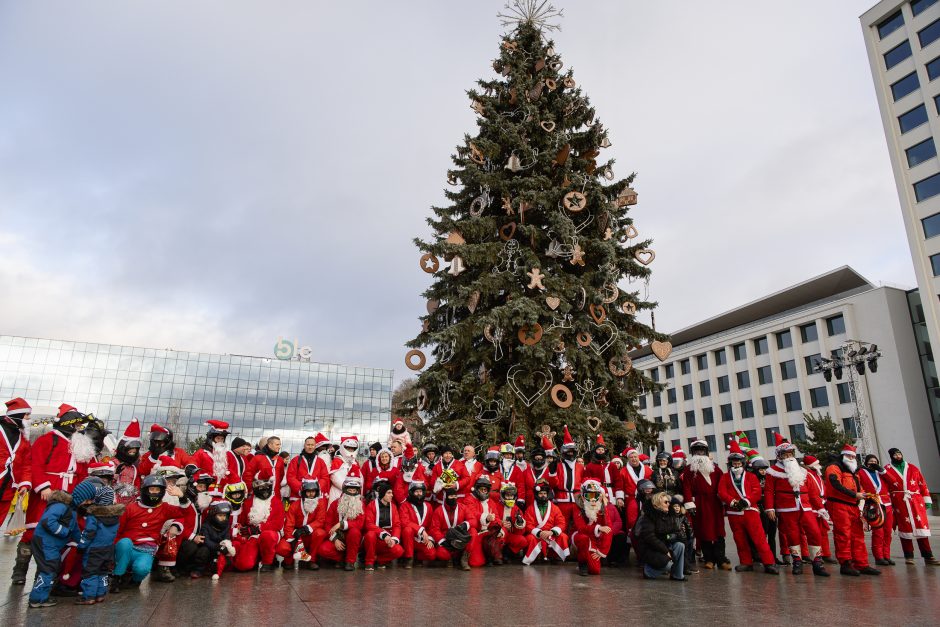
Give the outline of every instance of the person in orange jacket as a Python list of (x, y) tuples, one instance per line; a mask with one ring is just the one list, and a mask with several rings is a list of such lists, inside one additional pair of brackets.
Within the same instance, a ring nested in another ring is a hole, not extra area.
[(851, 445), (846, 444), (841, 451), (841, 459), (825, 468), (825, 480), (827, 491), (826, 507), (832, 520), (837, 560), (842, 564), (840, 573), (847, 576), (872, 575), (880, 575), (880, 571), (869, 565), (859, 504), (864, 497), (860, 483), (856, 473), (858, 469), (856, 449)]

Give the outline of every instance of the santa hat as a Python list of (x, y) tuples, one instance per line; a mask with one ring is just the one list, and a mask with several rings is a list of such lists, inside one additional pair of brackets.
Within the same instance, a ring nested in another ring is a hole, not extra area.
[[(151, 434), (158, 433), (163, 433), (170, 434), (169, 430), (161, 425), (155, 423), (151, 425), (150, 432)], [(215, 420), (210, 422), (216, 422)]]
[(615, 464), (619, 467), (622, 468), (623, 464), (623, 460), (619, 457), (615, 456), (611, 458), (611, 463)]
[(857, 451), (855, 447), (849, 444), (845, 444), (841, 452), (841, 455), (846, 456), (857, 456)]
[(140, 448), (141, 444), (141, 429), (139, 420), (135, 417), (133, 417), (125, 429), (120, 441), (124, 443), (126, 448)]
[(515, 451), (524, 451), (526, 446), (525, 439), (523, 435), (519, 435), (515, 440), (514, 445)]
[(644, 453), (640, 453), (639, 458), (640, 462), (644, 464), (648, 464), (650, 459), (648, 455)]
[(58, 409), (58, 413), (55, 419), (60, 419), (66, 414), (73, 411), (79, 411), (75, 407), (70, 405), (66, 403), (62, 403)]
[(690, 444), (690, 450), (693, 448), (699, 447), (703, 447), (707, 449), (708, 447), (707, 441), (704, 440), (700, 438), (695, 440)]
[(775, 451), (778, 456), (785, 452), (794, 451), (796, 450), (795, 446), (786, 439), (778, 432), (774, 432), (775, 440)]
[(568, 449), (572, 449), (577, 448), (570, 433), (566, 424), (563, 429), (563, 443), (561, 448), (563, 451)]
[(92, 462), (88, 467), (88, 473), (90, 476), (113, 475), (115, 471), (115, 465), (109, 461), (107, 462)]
[(6, 402), (6, 416), (17, 416), (31, 413), (32, 409), (30, 405), (23, 398), (17, 397)]
[(500, 455), (499, 446), (493, 445), (487, 449), (485, 455), (485, 459), (499, 459)]
[(327, 446), (330, 444), (330, 440), (325, 435), (319, 432), (314, 436), (315, 442), (315, 449), (319, 448), (323, 446)]
[(814, 468), (818, 470), (822, 467), (818, 459), (814, 456), (807, 454), (803, 458), (803, 463), (805, 466)]
[(207, 420), (205, 425), (209, 427), (210, 432), (216, 432), (221, 433), (227, 435), (230, 426), (228, 422), (217, 420)]
[(362, 477), (361, 472), (358, 466), (354, 465), (350, 467), (350, 468), (343, 482), (343, 487), (349, 486), (362, 487)]
[(158, 459), (152, 470), (154, 474), (158, 473), (164, 475), (181, 475), (186, 474), (178, 466), (175, 459), (169, 455), (163, 454)]
[(549, 451), (554, 451), (554, 446), (552, 440), (547, 434), (542, 436), (542, 449), (548, 454)]
[(729, 447), (729, 460), (733, 458), (744, 460), (745, 456), (739, 444), (736, 440), (731, 440)]
[(638, 454), (638, 451), (632, 445), (629, 445), (621, 452), (620, 456), (623, 458), (627, 458), (633, 454)]
[(673, 449), (672, 454), (672, 459), (686, 459), (686, 454), (679, 445), (675, 445)]
[(340, 445), (345, 448), (353, 448), (358, 450), (359, 446), (359, 442), (357, 437), (353, 435), (349, 435), (347, 436), (342, 436), (340, 440)]
[(398, 417), (393, 416), (391, 419), (391, 423), (393, 427), (394, 426), (398, 424), (400, 424), (404, 425), (404, 423), (402, 419)]
[(788, 442), (787, 441), (779, 432), (774, 432), (775, 442), (775, 447), (778, 447)]
[(596, 440), (595, 448), (600, 447), (602, 446), (606, 448), (606, 444), (603, 437), (602, 433), (598, 433)]
[(416, 454), (415, 450), (412, 444), (410, 442), (406, 444), (403, 455), (405, 459), (411, 459), (415, 458)]

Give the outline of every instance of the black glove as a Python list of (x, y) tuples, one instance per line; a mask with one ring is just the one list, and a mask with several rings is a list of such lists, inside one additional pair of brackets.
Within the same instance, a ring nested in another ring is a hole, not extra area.
[(302, 535), (311, 535), (313, 532), (312, 527), (308, 526), (310, 525), (306, 525), (301, 528), (302, 532), (301, 536)]
[(521, 514), (517, 514), (515, 519), (515, 523), (516, 527), (520, 527), (524, 526), (524, 518)]
[(249, 527), (250, 535), (260, 535), (261, 531), (260, 526), (250, 525)]
[(292, 535), (295, 540), (300, 538), (303, 534), (303, 527), (299, 527), (301, 528), (295, 528)]

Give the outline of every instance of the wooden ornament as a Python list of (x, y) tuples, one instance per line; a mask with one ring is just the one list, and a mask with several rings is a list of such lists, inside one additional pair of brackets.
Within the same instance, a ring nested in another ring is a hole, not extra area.
[(672, 344), (669, 342), (654, 341), (650, 344), (650, 348), (653, 354), (661, 361), (665, 361), (672, 352)]
[(533, 325), (526, 325), (520, 328), (518, 332), (518, 338), (520, 342), (527, 346), (532, 346), (536, 344), (541, 340), (543, 333), (542, 327), (538, 322)]
[(506, 215), (514, 215), (515, 212), (512, 206), (511, 197), (507, 195), (503, 195), (501, 201), (502, 199), (502, 208), (506, 211)]
[(593, 320), (598, 324), (602, 324), (607, 317), (606, 312), (603, 306), (592, 304), (591, 303), (589, 307), (589, 313)]
[(465, 239), (463, 237), (460, 233), (456, 231), (450, 232), (445, 241), (449, 244), (458, 245), (462, 245), (466, 243)]
[(586, 332), (579, 332), (576, 337), (576, 341), (578, 345), (582, 347), (586, 347), (590, 345), (592, 341), (591, 334)]
[(556, 126), (554, 121), (541, 121), (540, 126), (547, 132), (552, 132)]
[(545, 85), (550, 91), (554, 91), (557, 87), (557, 82), (552, 79), (546, 79), (545, 81)]
[(563, 205), (565, 209), (573, 213), (579, 212), (585, 209), (587, 204), (587, 199), (585, 195), (578, 191), (570, 191), (563, 198)]
[(637, 307), (636, 304), (630, 301), (626, 301), (621, 305), (621, 309), (625, 315), (635, 315), (637, 311)]
[(612, 144), (609, 139), (605, 136), (602, 140), (600, 144), (601, 149), (602, 148), (607, 148), (611, 147)]
[(544, 83), (539, 82), (527, 93), (527, 97), (529, 101), (533, 101), (539, 99), (541, 95), (544, 88)]
[(555, 353), (564, 353), (566, 349), (566, 346), (564, 341), (559, 339), (556, 343), (553, 349)]
[(517, 102), (517, 91), (515, 87), (513, 87), (509, 89), (509, 105), (515, 105)]
[(492, 329), (491, 325), (486, 325), (484, 329), (483, 334), (485, 339), (492, 343), (497, 343), (497, 338), (492, 333)]
[(517, 50), (518, 44), (514, 41), (508, 40), (504, 40), (502, 44), (503, 49), (509, 52), (513, 52)]
[(416, 408), (419, 410), (424, 410), (428, 408), (429, 404), (429, 398), (427, 390), (425, 388), (421, 388), (417, 391), (416, 400)]
[(633, 239), (638, 237), (639, 235), (638, 231), (635, 226), (631, 224), (626, 227), (624, 235), (627, 239)]
[(573, 89), (576, 85), (576, 81), (572, 78), (574, 77), (567, 77), (563, 80), (563, 84), (566, 88)]
[(426, 358), (423, 352), (417, 349), (412, 349), (406, 353), (405, 360), (406, 365), (410, 370), (415, 371), (421, 370), (426, 365)]
[(546, 49), (546, 55), (550, 57), (555, 55), (555, 51), (553, 47), (552, 48), (551, 46)]
[(546, 62), (544, 58), (540, 58), (535, 62), (534, 67), (534, 72), (537, 73), (541, 71), (545, 66)]
[[(560, 167), (565, 165), (571, 151), (571, 144), (566, 144), (562, 146), (556, 154), (554, 161), (554, 164)], [(562, 187), (567, 187), (567, 185), (563, 183)], [(567, 181), (567, 177), (565, 180)]]
[(614, 171), (610, 168), (605, 168), (604, 172), (603, 170), (602, 176), (607, 180), (610, 181), (614, 180), (615, 176)]
[(641, 249), (634, 252), (634, 257), (637, 261), (645, 266), (650, 265), (655, 258), (655, 252), (651, 249)]
[(557, 60), (550, 63), (549, 66), (553, 71), (558, 72), (563, 66), (564, 65), (562, 61), (558, 60)]
[(426, 334), (429, 330), (430, 326), (430, 320), (425, 319), (422, 323), (422, 332)]
[(636, 205), (638, 201), (638, 195), (636, 191), (628, 187), (622, 190), (615, 201), (617, 206), (621, 208), (628, 206)]
[(569, 365), (564, 368), (563, 382), (569, 382), (574, 381), (573, 368)]
[(597, 216), (597, 222), (599, 230), (602, 233), (606, 231), (609, 225), (610, 216), (608, 212), (604, 211)]
[(509, 158), (505, 167), (507, 169), (513, 172), (517, 172), (522, 170), (521, 159), (514, 153), (512, 153)]
[(528, 285), (528, 289), (537, 289), (544, 290), (545, 288), (541, 280), (546, 276), (539, 270), (541, 269), (536, 267), (526, 274), (530, 277), (530, 281)]
[(437, 299), (429, 299), (426, 304), (426, 307), (428, 314), (432, 314), (438, 309), (440, 305), (440, 301)]
[(602, 300), (605, 304), (610, 304), (616, 301), (619, 296), (619, 289), (616, 284), (612, 283), (606, 283), (603, 289), (604, 293)]
[(426, 253), (420, 257), (420, 266), (423, 271), (429, 274), (432, 274), (438, 271), (440, 263), (437, 257), (430, 253)]
[(515, 222), (510, 222), (503, 225), (499, 228), (499, 235), (502, 241), (507, 242), (512, 239), (515, 232), (517, 226)]
[(458, 185), (458, 179), (456, 173), (449, 172), (447, 176), (447, 181), (449, 185), (454, 186)]
[(470, 149), (470, 159), (475, 163), (482, 166), (485, 162), (485, 157), (483, 153), (472, 141), (469, 145)]
[(596, 416), (590, 416), (585, 419), (590, 429), (591, 428), (593, 432), (597, 432), (601, 425), (601, 419)]
[(556, 310), (560, 303), (560, 298), (555, 296), (548, 296), (544, 299), (551, 310)]
[(585, 266), (584, 253), (579, 244), (575, 244), (572, 249), (572, 253), (571, 257), (569, 261), (571, 265), (576, 265)]
[(552, 386), (550, 394), (552, 400), (557, 407), (564, 409), (569, 408), (573, 402), (573, 395), (570, 388), (561, 383)]
[(627, 375), (632, 368), (632, 360), (628, 355), (624, 354), (624, 355), (611, 357), (608, 363), (608, 369), (615, 377), (623, 377)]
[(468, 298), (467, 307), (470, 313), (474, 313), (478, 305), (480, 298), (481, 294), (479, 291), (475, 291), (470, 294)]
[(613, 236), (613, 232), (611, 228), (607, 227), (604, 232), (603, 240), (606, 241), (610, 240)]
[(484, 107), (483, 103), (477, 100), (472, 101), (471, 109), (477, 113), (482, 116), (484, 115)]

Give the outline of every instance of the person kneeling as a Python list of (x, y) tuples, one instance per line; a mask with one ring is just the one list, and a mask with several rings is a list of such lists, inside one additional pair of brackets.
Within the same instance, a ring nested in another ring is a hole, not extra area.
[(364, 511), (361, 493), (362, 487), (362, 479), (358, 466), (353, 465), (343, 481), (341, 495), (330, 504), (327, 512), (328, 540), (321, 543), (318, 549), (319, 558), (344, 564), (344, 571), (354, 571), (361, 543), (364, 524)]
[(400, 543), (401, 533), (401, 525), (398, 508), (393, 502), (394, 494), (392, 487), (387, 481), (380, 480), (375, 482), (373, 489), (375, 497), (366, 510), (364, 527), (365, 571), (374, 571), (377, 562), (381, 567), (403, 556), (404, 551)]
[(600, 482), (590, 479), (582, 482), (579, 500), (580, 509), (574, 516), (574, 523), (576, 530), (573, 540), (577, 548), (577, 557), (579, 564), (579, 576), (600, 575), (601, 559), (605, 558), (609, 552), (614, 535), (620, 531), (615, 526), (608, 508), (607, 500)]
[(677, 581), (686, 581), (684, 574), (684, 563), (685, 545), (682, 541), (676, 517), (670, 515), (670, 495), (665, 492), (657, 492), (651, 499), (650, 506), (645, 509), (638, 520), (634, 529), (634, 537), (636, 541), (638, 554), (644, 565), (644, 579), (655, 579), (670, 571), (670, 579)]

